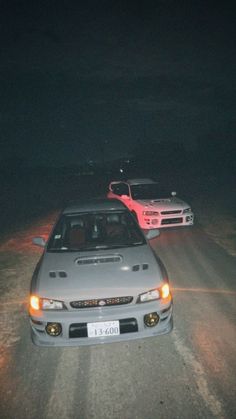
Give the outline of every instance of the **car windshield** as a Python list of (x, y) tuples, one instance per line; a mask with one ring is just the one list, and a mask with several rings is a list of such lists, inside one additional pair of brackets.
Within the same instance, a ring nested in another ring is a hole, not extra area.
[(131, 195), (134, 200), (143, 200), (147, 199), (152, 200), (159, 199), (168, 196), (168, 194), (162, 190), (161, 189), (158, 184), (152, 183), (148, 184), (141, 184), (131, 185), (130, 190), (131, 188)]
[(127, 211), (110, 212), (92, 212), (67, 215), (63, 215), (54, 229), (48, 244), (47, 251), (79, 251), (103, 249), (108, 249), (141, 245), (146, 244), (144, 237), (132, 215)]

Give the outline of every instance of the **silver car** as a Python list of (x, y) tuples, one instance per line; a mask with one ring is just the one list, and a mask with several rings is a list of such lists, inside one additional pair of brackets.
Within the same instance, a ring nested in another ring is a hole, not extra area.
[(74, 204), (65, 209), (60, 216), (46, 244), (42, 237), (35, 237), (32, 242), (44, 248), (44, 252), (34, 272), (31, 283), (29, 310), (32, 342), (40, 346), (77, 346), (122, 341), (166, 334), (173, 329), (172, 300), (167, 273), (162, 263), (152, 250), (147, 240), (158, 236), (158, 230), (150, 230), (144, 235), (131, 213), (119, 200), (101, 199)]

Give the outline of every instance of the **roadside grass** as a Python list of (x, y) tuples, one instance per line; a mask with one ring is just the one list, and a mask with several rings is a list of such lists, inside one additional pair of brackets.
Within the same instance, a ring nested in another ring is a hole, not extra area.
[(198, 222), (204, 230), (215, 242), (226, 250), (231, 256), (236, 256), (236, 214), (235, 197), (230, 187), (224, 186), (218, 186), (216, 189), (212, 188), (210, 192), (204, 191), (206, 192), (199, 193), (192, 200), (192, 205), (196, 218), (196, 222)]

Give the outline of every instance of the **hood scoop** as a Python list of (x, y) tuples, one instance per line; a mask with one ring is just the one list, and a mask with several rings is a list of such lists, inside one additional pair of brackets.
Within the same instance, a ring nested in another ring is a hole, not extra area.
[(122, 256), (120, 255), (104, 255), (106, 256), (101, 256), (85, 257), (77, 258), (75, 262), (78, 265), (95, 265), (107, 263), (118, 263), (122, 262)]
[(151, 201), (152, 204), (157, 203), (170, 203), (171, 202), (171, 198), (168, 198), (164, 199), (156, 199)]
[(52, 278), (65, 278), (67, 277), (67, 273), (64, 271), (50, 271), (49, 273), (49, 277)]

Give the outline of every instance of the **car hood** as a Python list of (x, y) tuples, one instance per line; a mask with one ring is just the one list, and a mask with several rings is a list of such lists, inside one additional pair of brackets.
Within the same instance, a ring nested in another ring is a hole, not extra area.
[(175, 198), (166, 198), (151, 200), (137, 200), (138, 203), (142, 206), (149, 209), (157, 209), (160, 211), (165, 210), (181, 210), (188, 207), (189, 205), (185, 202), (183, 200), (173, 197)]
[(45, 253), (39, 266), (32, 291), (42, 297), (62, 300), (66, 301), (80, 299), (113, 297), (116, 296), (132, 296), (140, 293), (160, 286), (164, 279), (164, 273), (154, 254), (147, 244), (146, 245), (95, 252), (87, 252)]

